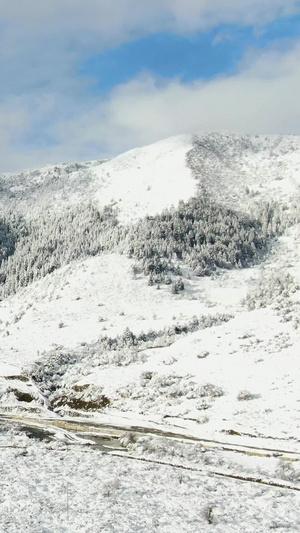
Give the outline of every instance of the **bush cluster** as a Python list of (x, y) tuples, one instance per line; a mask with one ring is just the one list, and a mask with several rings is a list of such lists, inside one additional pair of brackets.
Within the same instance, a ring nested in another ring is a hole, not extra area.
[(127, 238), (129, 256), (135, 257), (140, 261), (144, 274), (149, 276), (149, 284), (158, 283), (172, 284), (169, 273), (180, 276), (182, 271), (178, 265), (181, 261), (190, 266), (197, 276), (210, 276), (218, 267), (227, 269), (245, 267), (262, 258), (263, 253), (267, 251), (268, 239), (282, 232), (283, 225), (280, 205), (265, 204), (256, 206), (255, 217), (245, 216), (225, 207), (214, 203), (203, 190), (202, 195), (191, 199), (186, 202), (181, 201), (177, 209), (167, 209), (155, 216), (148, 216), (141, 220), (130, 229)]
[[(143, 350), (153, 347), (170, 346), (178, 336), (197, 330), (219, 325), (231, 319), (231, 315), (217, 313), (216, 315), (207, 315), (195, 316), (185, 325), (179, 324), (157, 331), (150, 331), (136, 335), (127, 327), (122, 334), (113, 338), (107, 336), (101, 337), (95, 342), (90, 344), (85, 343), (72, 350), (66, 350), (59, 346), (41, 356), (40, 360), (36, 361), (25, 373), (37, 384), (44, 397), (48, 399), (51, 404), (59, 398), (61, 394), (66, 395), (66, 383), (72, 383), (73, 377), (76, 383), (79, 375), (84, 375), (97, 366), (110, 365), (125, 366), (138, 361), (145, 362)], [(71, 389), (72, 398), (75, 390)], [(202, 391), (202, 396), (207, 393)]]
[(294, 292), (300, 288), (298, 283), (295, 280), (291, 274), (283, 269), (278, 269), (276, 272), (262, 271), (260, 277), (254, 281), (252, 286), (246, 298), (246, 303), (250, 311), (256, 308), (261, 308), (276, 303), (284, 307), (285, 303)]

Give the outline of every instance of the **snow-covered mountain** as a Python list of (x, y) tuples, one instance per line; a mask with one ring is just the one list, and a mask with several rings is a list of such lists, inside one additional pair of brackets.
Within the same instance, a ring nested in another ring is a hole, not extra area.
[(0, 182), (0, 203), (2, 210), (15, 209), (31, 216), (46, 208), (58, 210), (67, 206), (89, 200), (95, 200), (101, 208), (112, 203), (118, 210), (119, 220), (123, 222), (136, 220), (146, 215), (154, 215), (165, 207), (176, 206), (180, 200), (187, 200), (196, 193), (197, 183), (203, 184), (214, 199), (235, 207), (248, 209), (250, 197), (257, 196), (263, 200), (277, 199), (288, 202), (298, 190), (300, 181), (300, 141), (298, 136), (275, 136), (216, 134), (194, 136), (185, 135), (167, 139), (149, 146), (132, 150), (113, 159), (51, 166), (19, 173), (2, 175)]
[[(300, 490), (299, 403), (300, 238), (299, 231), (300, 138), (293, 136), (265, 136), (222, 134), (174, 137), (124, 154), (112, 160), (60, 165), (0, 177), (0, 390), (0, 411), (12, 420), (17, 415), (23, 422), (31, 416), (39, 426), (50, 416), (54, 425), (76, 418), (78, 423), (101, 424), (123, 428), (138, 427), (143, 433), (128, 432), (121, 437), (124, 453), (148, 461), (163, 461), (210, 474), (214, 471), (253, 483), (257, 477), (279, 486), (275, 496), (278, 509), (269, 508), (264, 495), (256, 500), (257, 513), (247, 519), (232, 509), (226, 517), (221, 493), (212, 501), (205, 496), (199, 516), (193, 516), (192, 529), (188, 529), (188, 520), (172, 510), (177, 525), (158, 529), (151, 525), (149, 531), (210, 531), (213, 523), (217, 531), (269, 531), (271, 526), (297, 532), (300, 524), (294, 513), (290, 514), (292, 493), (295, 505)], [(247, 501), (253, 488), (244, 483), (233, 490), (232, 496)], [(95, 531), (77, 516), (73, 525), (83, 531)], [(64, 531), (59, 524), (48, 522), (49, 530)], [(136, 531), (125, 523), (117, 530)], [(36, 462), (44, 449), (35, 448)], [(19, 432), (10, 437), (18, 446)], [(188, 494), (194, 493), (189, 481), (185, 502)], [(177, 440), (167, 441), (173, 433)]]
[(186, 163), (186, 155), (193, 145), (191, 136), (182, 136), (163, 141), (150, 146), (133, 150), (112, 160), (102, 161), (95, 161), (82, 164), (66, 164), (46, 167), (17, 174), (1, 176), (1, 199), (2, 209), (13, 208), (24, 212), (29, 216), (33, 216), (42, 209), (49, 208), (58, 210), (70, 205), (92, 200), (102, 207), (112, 204), (118, 209), (119, 218), (122, 222), (137, 219), (147, 214), (154, 214), (167, 206), (178, 203), (179, 199), (187, 199), (194, 195), (196, 185), (191, 172)]

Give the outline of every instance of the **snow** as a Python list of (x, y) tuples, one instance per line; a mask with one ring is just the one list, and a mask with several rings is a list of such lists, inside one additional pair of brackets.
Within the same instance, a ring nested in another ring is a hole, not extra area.
[(2, 376), (6, 376), (17, 375), (19, 371), (19, 367), (15, 365), (4, 363), (6, 362), (1, 362), (0, 367), (0, 375)]
[(121, 222), (132, 222), (146, 215), (154, 215), (167, 207), (176, 206), (180, 200), (187, 200), (195, 194), (197, 184), (186, 164), (186, 154), (192, 147), (192, 141), (190, 136), (181, 136), (161, 141), (155, 144), (128, 152), (102, 165), (95, 172), (99, 180), (99, 192), (96, 197), (100, 205), (104, 206), (113, 202), (118, 211), (118, 217)]
[[(134, 260), (117, 253), (107, 253), (71, 263), (0, 302), (0, 487), (0, 531), (14, 533), (18, 531), (149, 532), (235, 532), (299, 531), (299, 409), (300, 289), (262, 307), (248, 310), (245, 299), (259, 277), (280, 270), (291, 273), (300, 283), (299, 226), (294, 226), (281, 238), (265, 263), (248, 269), (227, 271), (210, 278), (198, 278), (184, 268), (185, 291), (173, 296), (168, 286), (149, 287), (143, 274), (133, 274)], [(59, 180), (53, 182), (48, 169), (26, 174), (28, 189), (20, 189), (20, 206), (27, 207), (40, 199), (39, 209), (49, 204), (53, 189), (57, 194), (53, 209), (88, 198), (96, 199), (99, 205), (115, 205), (121, 223), (129, 223), (147, 214), (152, 215), (195, 194), (197, 183), (194, 172), (186, 165), (186, 156), (193, 146), (191, 136), (181, 136), (129, 152), (111, 161), (92, 163), (85, 168), (72, 170), (63, 186)], [(255, 198), (267, 199), (271, 196), (283, 203), (297, 200), (300, 163), (299, 139), (295, 137), (231, 137), (210, 135), (202, 138), (205, 154), (210, 141), (224, 161), (221, 174), (221, 158), (217, 155), (204, 159), (203, 182), (214, 198), (248, 210)], [(52, 413), (37, 383), (26, 377), (29, 367), (53, 349), (70, 352), (81, 348), (81, 356), (63, 375), (65, 391), (88, 385), (87, 394), (99, 389), (111, 402), (101, 411), (80, 412), (72, 419), (72, 411)], [(195, 316), (218, 316), (227, 314), (226, 322), (182, 335), (169, 335), (169, 341), (139, 346), (135, 353), (124, 347), (121, 362), (108, 353), (102, 365), (98, 364), (100, 353), (86, 355), (83, 348), (104, 336), (117, 337), (128, 327), (134, 334), (189, 324)], [(128, 442), (122, 451), (102, 451), (96, 446), (78, 442), (86, 423), (91, 424), (85, 436), (92, 439), (98, 426)], [(24, 428), (31, 416), (36, 425), (50, 430), (49, 441), (30, 438)], [(57, 421), (66, 423), (75, 419), (79, 428), (52, 429)], [(16, 391), (33, 395), (28, 404), (15, 396)], [(246, 185), (258, 194), (252, 197), (245, 193)]]

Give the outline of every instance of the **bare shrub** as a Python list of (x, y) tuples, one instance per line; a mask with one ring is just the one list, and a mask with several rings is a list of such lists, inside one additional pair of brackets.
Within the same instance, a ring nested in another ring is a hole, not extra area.
[(215, 398), (223, 396), (225, 394), (223, 390), (221, 388), (210, 383), (209, 383), (202, 385), (199, 391), (200, 398), (201, 397), (210, 397)]
[(209, 504), (203, 511), (203, 516), (206, 521), (211, 525), (216, 523), (217, 522), (216, 517), (216, 509), (213, 505)]
[(247, 401), (255, 399), (257, 399), (261, 396), (258, 394), (254, 394), (247, 390), (243, 390), (239, 392), (237, 396), (237, 400), (242, 401)]
[(260, 276), (253, 284), (246, 298), (245, 302), (250, 310), (257, 308), (261, 308), (276, 303), (279, 308), (284, 305), (284, 301), (288, 299), (293, 293), (299, 290), (299, 286), (291, 274), (282, 269), (275, 272), (267, 272), (263, 270)]

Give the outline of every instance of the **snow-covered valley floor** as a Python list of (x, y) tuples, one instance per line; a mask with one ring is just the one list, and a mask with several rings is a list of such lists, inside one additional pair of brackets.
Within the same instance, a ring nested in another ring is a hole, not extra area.
[[(141, 531), (177, 532), (216, 531), (245, 532), (250, 533), (276, 530), (294, 532), (299, 531), (299, 493), (292, 475), (291, 463), (273, 459), (276, 470), (278, 486), (270, 487), (258, 481), (267, 474), (267, 459), (263, 459), (262, 471), (255, 481), (224, 477), (213, 472), (226, 472), (226, 461), (223, 450), (204, 450), (198, 444), (170, 443), (145, 437), (142, 444), (148, 452), (137, 457), (127, 456), (118, 457), (102, 452), (87, 445), (69, 444), (60, 440), (39, 441), (31, 438), (19, 429), (15, 430), (4, 424), (1, 428), (0, 440), (1, 454), (1, 508), (0, 523), (1, 531), (12, 533), (21, 531), (40, 532), (136, 532)], [(247, 478), (247, 466), (239, 463), (239, 476)]]

